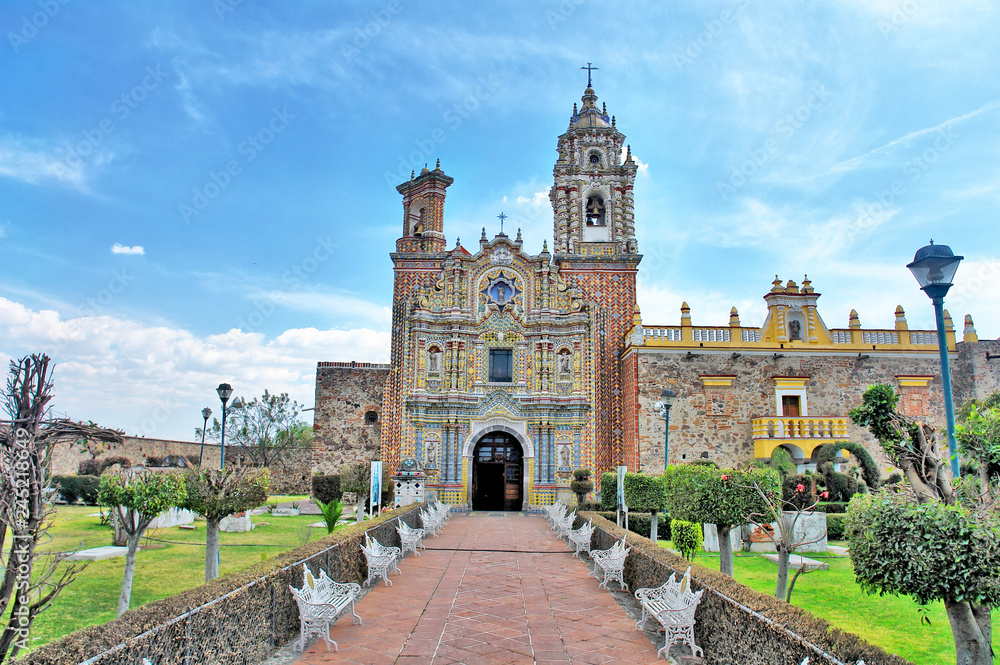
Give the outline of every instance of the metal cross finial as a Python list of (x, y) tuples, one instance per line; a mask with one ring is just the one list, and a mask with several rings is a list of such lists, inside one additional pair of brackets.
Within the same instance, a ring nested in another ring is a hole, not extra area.
[(500, 232), (503, 233), (503, 224), (505, 220), (507, 217), (502, 211), (498, 216), (499, 221), (500, 219), (501, 227)]
[(591, 62), (588, 62), (586, 67), (580, 67), (588, 71), (588, 83), (587, 87), (590, 88), (592, 87), (591, 75), (593, 70), (597, 70), (600, 68), (591, 66)]

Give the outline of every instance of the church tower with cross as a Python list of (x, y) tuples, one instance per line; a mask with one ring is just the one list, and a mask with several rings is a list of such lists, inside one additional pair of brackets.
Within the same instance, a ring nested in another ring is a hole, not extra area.
[(554, 183), (550, 191), (554, 222), (554, 260), (567, 281), (580, 290), (589, 305), (596, 329), (594, 339), (596, 440), (595, 463), (600, 470), (609, 470), (620, 463), (635, 468), (635, 381), (623, 381), (619, 358), (624, 348), (623, 335), (631, 326), (636, 304), (636, 274), (640, 259), (634, 231), (633, 190), (637, 167), (613, 116), (609, 116), (604, 103), (599, 107), (591, 76), (596, 68), (587, 63), (588, 82), (579, 109), (575, 103), (567, 131), (558, 138), (558, 157), (553, 170)]

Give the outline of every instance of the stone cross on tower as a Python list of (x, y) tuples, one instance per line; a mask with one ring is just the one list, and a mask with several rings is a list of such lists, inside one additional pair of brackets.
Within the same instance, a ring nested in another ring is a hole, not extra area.
[(588, 71), (588, 82), (587, 87), (592, 88), (591, 74), (593, 70), (598, 70), (598, 67), (592, 67), (589, 61), (586, 66), (580, 68)]
[(502, 212), (497, 216), (500, 221), (501, 226), (500, 231), (501, 234), (503, 234), (503, 224), (505, 220), (508, 217)]

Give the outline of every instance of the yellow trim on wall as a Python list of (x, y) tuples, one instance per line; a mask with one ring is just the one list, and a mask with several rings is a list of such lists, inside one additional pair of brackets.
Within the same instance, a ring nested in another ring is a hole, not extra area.
[(933, 375), (897, 375), (896, 378), (901, 388), (902, 387), (927, 387), (931, 381), (935, 378)]
[(810, 380), (809, 377), (798, 378), (794, 377), (775, 377), (774, 380), (776, 388), (783, 389), (805, 388)]
[(736, 379), (736, 375), (702, 375), (700, 378), (704, 387), (731, 387)]

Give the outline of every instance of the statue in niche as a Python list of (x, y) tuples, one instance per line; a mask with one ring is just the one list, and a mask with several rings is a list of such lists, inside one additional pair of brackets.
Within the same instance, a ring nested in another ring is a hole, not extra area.
[(789, 324), (789, 328), (790, 334), (789, 339), (792, 341), (802, 341), (801, 330), (801, 323), (796, 320), (792, 320)]
[(568, 445), (562, 445), (559, 450), (558, 457), (558, 463), (559, 467), (570, 467), (570, 453)]
[(432, 440), (427, 442), (426, 453), (426, 467), (437, 467), (437, 441)]
[(441, 370), (441, 352), (437, 347), (433, 347), (429, 350), (428, 357), (428, 373), (433, 374), (439, 374)]
[(559, 353), (558, 362), (558, 370), (561, 375), (568, 375), (571, 371), (571, 356), (569, 352), (565, 350)]

